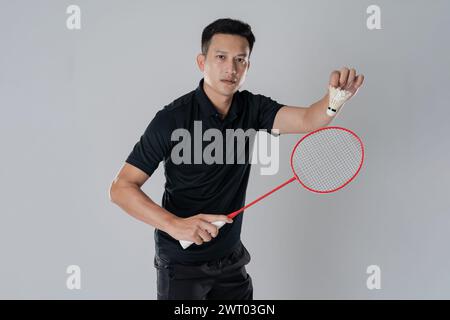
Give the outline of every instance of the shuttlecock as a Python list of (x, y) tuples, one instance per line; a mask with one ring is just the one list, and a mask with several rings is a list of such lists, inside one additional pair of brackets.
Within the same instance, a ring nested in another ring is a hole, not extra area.
[(340, 88), (336, 88), (330, 85), (329, 88), (329, 105), (327, 111), (327, 115), (331, 116), (335, 116), (336, 114), (343, 105), (350, 97), (353, 94), (349, 91), (345, 90), (341, 90)]

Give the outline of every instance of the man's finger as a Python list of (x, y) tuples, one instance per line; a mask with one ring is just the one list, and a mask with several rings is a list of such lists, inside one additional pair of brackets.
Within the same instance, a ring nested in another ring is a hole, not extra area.
[(202, 221), (200, 225), (201, 228), (205, 230), (214, 237), (216, 237), (218, 233), (218, 227), (209, 222), (203, 221)]
[(205, 230), (201, 229), (198, 232), (198, 234), (204, 242), (208, 242), (212, 240), (212, 239), (211, 235)]
[(339, 81), (340, 75), (339, 71), (335, 70), (332, 73), (331, 72), (329, 84), (333, 87), (338, 87), (339, 85)]
[(361, 75), (358, 75), (355, 81), (355, 86), (357, 90), (363, 83), (364, 79), (364, 75), (360, 74)]
[(355, 79), (352, 85), (350, 86), (349, 90), (353, 92), (353, 94), (357, 94), (356, 93), (361, 86), (364, 80), (364, 76), (362, 75), (358, 75)]
[(345, 89), (351, 88), (351, 85), (352, 87), (354, 83), (353, 82), (355, 81), (356, 71), (353, 67), (351, 70), (350, 68), (349, 74), (347, 79), (347, 83), (345, 87)]
[(194, 240), (193, 242), (198, 245), (204, 244), (203, 243), (203, 242), (202, 238), (198, 235), (196, 235), (195, 237), (194, 235)]
[(209, 222), (222, 221), (229, 223), (233, 222), (231, 221), (233, 220), (229, 218), (225, 215), (218, 215), (210, 214), (207, 214), (203, 215), (203, 217), (205, 220)]
[(349, 69), (345, 67), (343, 67), (340, 71), (339, 85), (342, 89), (347, 83), (347, 79), (349, 74)]

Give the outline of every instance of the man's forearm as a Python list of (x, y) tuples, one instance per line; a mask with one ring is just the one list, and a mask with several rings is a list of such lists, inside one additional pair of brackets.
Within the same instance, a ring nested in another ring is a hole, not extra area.
[(329, 102), (329, 94), (327, 93), (323, 98), (316, 102), (306, 109), (305, 117), (305, 121), (308, 125), (308, 127), (313, 128), (311, 131), (327, 126), (334, 118), (327, 115), (327, 110)]
[(129, 214), (135, 218), (148, 224), (158, 229), (168, 233), (173, 223), (178, 218), (176, 216), (154, 202), (137, 186), (130, 185), (128, 186), (116, 186), (111, 192), (111, 200)]

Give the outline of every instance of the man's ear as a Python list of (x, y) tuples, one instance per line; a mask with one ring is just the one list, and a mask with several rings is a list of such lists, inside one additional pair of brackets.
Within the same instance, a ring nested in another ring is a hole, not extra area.
[(249, 70), (250, 66), (250, 60), (248, 61), (247, 72)]
[(204, 54), (200, 53), (201, 54), (198, 54), (196, 59), (197, 63), (198, 66), (201, 71), (204, 72), (204, 68), (205, 58), (206, 58)]

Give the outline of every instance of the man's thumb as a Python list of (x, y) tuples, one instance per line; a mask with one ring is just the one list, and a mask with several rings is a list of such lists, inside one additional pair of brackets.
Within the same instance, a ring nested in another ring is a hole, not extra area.
[(225, 215), (218, 215), (208, 214), (210, 215), (206, 215), (206, 219), (208, 222), (223, 221), (228, 223), (232, 223), (233, 221), (233, 220), (229, 218)]

